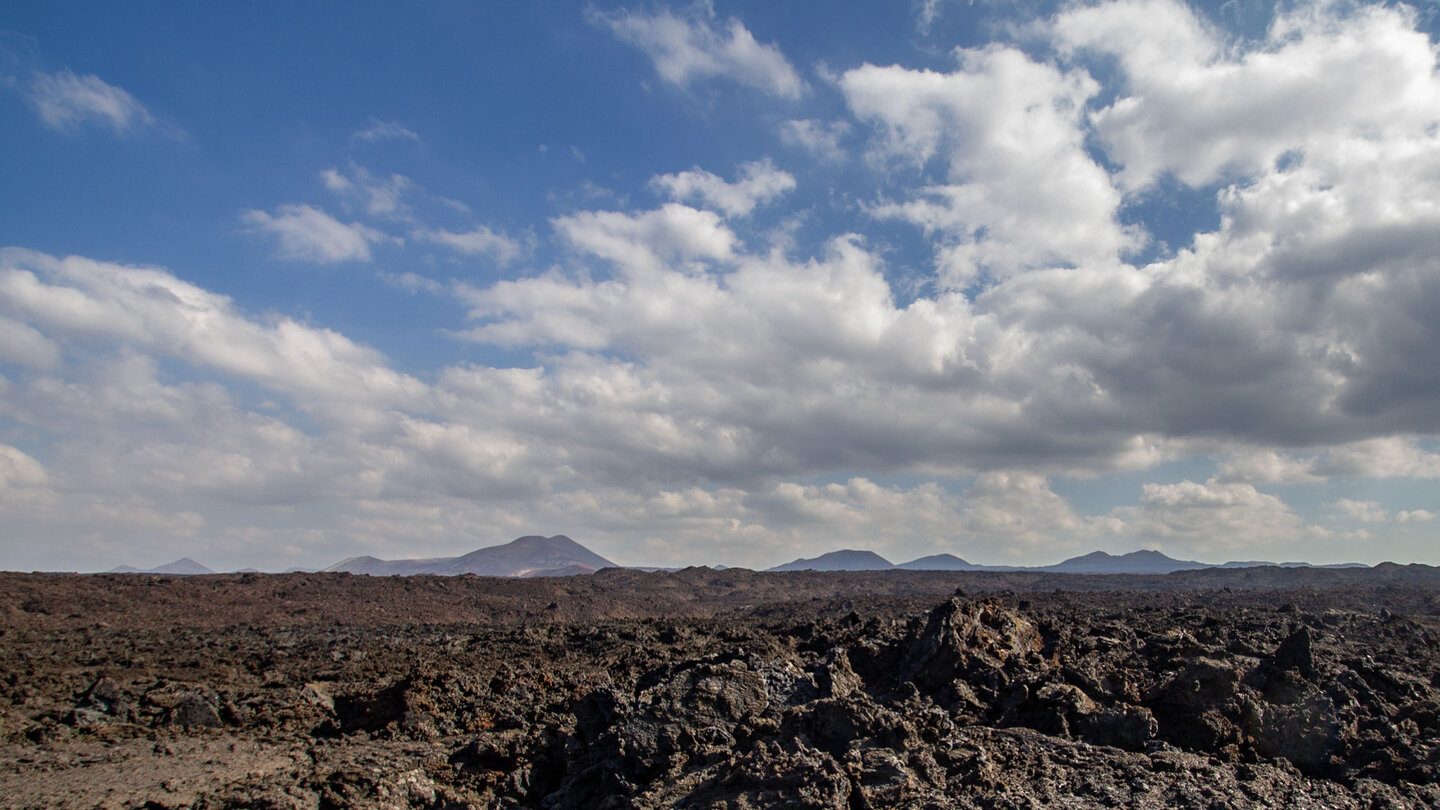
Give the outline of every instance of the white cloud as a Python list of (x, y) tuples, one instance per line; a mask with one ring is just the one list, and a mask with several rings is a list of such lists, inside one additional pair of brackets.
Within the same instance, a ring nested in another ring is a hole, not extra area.
[[(409, 225), (409, 237), (419, 242), (439, 245), (466, 256), (489, 255), (502, 265), (507, 265), (527, 254), (532, 247), (529, 242), (497, 231), (486, 225), (478, 224), (464, 231), (430, 226), (427, 216), (440, 207), (451, 217), (456, 213), (471, 215), (469, 207), (456, 201), (430, 194), (408, 177), (394, 172), (385, 177), (353, 162), (346, 169), (330, 168), (319, 173), (323, 185), (338, 198), (347, 211), (380, 220)], [(311, 255), (348, 255), (354, 258), (368, 255), (368, 244), (384, 241), (402, 242), (357, 222), (342, 225), (336, 221), (326, 222), (315, 216), (316, 212), (306, 212), (307, 222), (297, 222), (294, 229), (326, 235), (320, 240), (327, 249), (311, 251)], [(352, 232), (358, 240), (337, 229), (337, 224)], [(354, 248), (355, 252), (348, 254), (342, 244)], [(363, 245), (365, 254), (358, 252)]]
[(1258, 483), (1313, 483), (1333, 477), (1372, 478), (1406, 477), (1424, 479), (1440, 478), (1440, 454), (1424, 449), (1412, 437), (1393, 436), (1338, 444), (1316, 453), (1302, 454), (1285, 454), (1270, 450), (1250, 450), (1234, 452), (1218, 466), (1218, 474), (1222, 480)]
[(24, 323), (0, 316), (0, 359), (37, 368), (52, 368), (60, 362), (60, 350), (58, 345), (37, 330)]
[(1178, 0), (1126, 0), (1071, 9), (1054, 20), (1054, 37), (1063, 47), (1117, 55), (1126, 77), (1127, 93), (1094, 114), (1095, 127), (1110, 156), (1124, 166), (1119, 178), (1126, 188), (1142, 187), (1168, 171), (1190, 185), (1202, 185), (1231, 175), (1261, 172), (1290, 150), (1307, 152), (1336, 137), (1365, 137), (1396, 124), (1422, 130), (1434, 121), (1440, 97), (1434, 77), (1435, 51), (1428, 37), (1416, 29), (1412, 10), (1368, 4), (1350, 10), (1338, 3), (1309, 3), (1277, 15), (1263, 42), (1233, 45)]
[(127, 561), (137, 548), (163, 547), (174, 541), (180, 550), (167, 559), (193, 553), (198, 534), (206, 522), (197, 512), (160, 506), (120, 486), (120, 492), (98, 489), (89, 481), (76, 481), (67, 473), (87, 471), (86, 458), (73, 468), (67, 459), (57, 462), (58, 475), (18, 448), (0, 444), (0, 512), (6, 523), (6, 566), (12, 570), (99, 570)]
[(1429, 521), (1438, 518), (1440, 514), (1424, 509), (1398, 511), (1392, 515), (1377, 501), (1370, 500), (1360, 501), (1349, 499), (1338, 499), (1329, 505), (1350, 518), (1366, 523), (1383, 523), (1392, 521), (1403, 524), (1408, 523)]
[(395, 274), (381, 272), (376, 275), (386, 284), (409, 293), (417, 293), (421, 292), (436, 295), (440, 294), (447, 289), (446, 285), (433, 279), (410, 272)]
[(320, 210), (309, 205), (288, 204), (277, 207), (275, 214), (250, 209), (241, 219), (259, 232), (272, 236), (276, 241), (278, 257), (290, 260), (319, 263), (334, 263), (352, 261), (371, 261), (370, 245), (388, 239), (381, 232), (357, 222), (343, 223)]
[(923, 188), (916, 199), (873, 206), (874, 215), (907, 220), (940, 237), (937, 255), (942, 283), (960, 289), (985, 276), (1001, 278), (1030, 269), (1116, 262), (1119, 256), (1142, 243), (1142, 234), (1117, 222), (1121, 196), (1106, 173), (1085, 151), (1084, 105), (1100, 88), (1088, 75), (1034, 62), (1017, 49), (994, 46), (956, 51), (961, 67), (952, 73), (868, 65), (845, 72), (839, 84), (854, 115), (878, 125), (877, 155), (895, 157), (919, 170), (936, 158), (947, 168), (948, 183)]
[(408, 177), (393, 173), (387, 177), (378, 177), (362, 166), (351, 164), (348, 174), (333, 168), (322, 171), (320, 176), (325, 187), (344, 201), (356, 204), (370, 216), (408, 222), (414, 219), (404, 201), (405, 194), (415, 191), (415, 185)]
[(848, 135), (852, 128), (847, 121), (835, 121), (824, 123), (816, 119), (788, 120), (782, 124), (780, 130), (781, 139), (785, 143), (803, 148), (813, 153), (821, 160), (828, 163), (839, 163), (845, 159), (846, 153), (840, 142)]
[(611, 30), (619, 38), (641, 49), (653, 60), (656, 69), (662, 78), (677, 85), (686, 86), (695, 78), (725, 77), (786, 99), (797, 99), (805, 92), (805, 83), (775, 45), (759, 43), (740, 21), (732, 18), (720, 24), (710, 7), (698, 7), (686, 17), (678, 16), (668, 8), (661, 8), (650, 14), (632, 10), (619, 10), (611, 14), (593, 13), (592, 19)]
[[(595, 281), (582, 268), (463, 293), (480, 325), (466, 333), (472, 339), (570, 354), (567, 367), (639, 381), (667, 420), (715, 444), (687, 460), (667, 458), (664, 469), (701, 470), (716, 481), (739, 482), (748, 476), (817, 474), (872, 466), (952, 474), (1002, 470), (1056, 474), (1142, 468), (1185, 446), (1233, 448), (1206, 491), (1234, 484), (1314, 480), (1364, 470), (1426, 476), (1430, 457), (1396, 436), (1425, 436), (1435, 429), (1440, 380), (1426, 358), (1440, 335), (1425, 313), (1440, 305), (1440, 288), (1424, 263), (1431, 180), (1426, 135), (1380, 128), (1374, 143), (1275, 167), (1254, 182), (1221, 191), (1222, 225), (1173, 257), (1141, 268), (1123, 265), (1112, 248), (1128, 238), (1113, 222), (1119, 196), (1082, 148), (1087, 81), (1001, 48), (966, 55), (957, 74), (872, 68), (848, 72), (841, 85), (880, 124), (878, 150), (911, 166), (929, 156), (965, 180), (899, 205), (933, 232), (943, 248), (986, 250), (1024, 271), (994, 279), (974, 299), (942, 290), (898, 306), (882, 262), (856, 238), (835, 239), (830, 255), (807, 261), (749, 253), (717, 219), (680, 205), (644, 212), (586, 212), (555, 221), (556, 229), (582, 252), (616, 262), (616, 275)], [(1035, 222), (1003, 240), (987, 228), (964, 241), (965, 186), (987, 194), (973, 216), (1001, 221), (1007, 192), (1023, 196), (1037, 187), (1004, 145), (1077, 167), (1078, 188), (1094, 190), (1088, 211), (1012, 203)], [(1284, 534), (1284, 506), (1255, 491), (1255, 509), (1275, 520), (1272, 537), (1303, 538), (1304, 526)], [(1044, 80), (1007, 101), (997, 102), (975, 88), (1001, 87), (1023, 75)], [(1047, 253), (1076, 266), (1044, 267), (1034, 244), (1021, 244), (1034, 233)], [(1326, 239), (1328, 257), (1302, 251), (1312, 236)], [(1276, 448), (1328, 446), (1331, 451), (1306, 455)], [(969, 166), (992, 152), (998, 168)], [(546, 370), (538, 384), (558, 396)], [(1222, 519), (1219, 533), (1240, 528)]]
[(664, 192), (678, 203), (695, 200), (730, 217), (741, 217), (749, 215), (757, 205), (774, 199), (796, 187), (795, 178), (788, 173), (777, 169), (768, 160), (742, 164), (739, 169), (739, 179), (731, 184), (714, 174), (697, 168), (690, 171), (656, 176), (651, 181), (651, 186)]
[(6, 404), (13, 416), (28, 425), (45, 428), (65, 437), (52, 450), (51, 464), (65, 471), (65, 484), (74, 491), (106, 493), (116, 497), (143, 498), (152, 503), (202, 501), (274, 507), (291, 505), (329, 495), (365, 493), (357, 464), (337, 462), (337, 448), (314, 440), (275, 417), (249, 412), (224, 387), (211, 383), (168, 383), (161, 379), (157, 360), (128, 347), (67, 368), (64, 375), (31, 380), (10, 393)]
[[(663, 417), (696, 440), (701, 455), (654, 458), (654, 446), (634, 446), (615, 453), (666, 469), (694, 464), (719, 480), (730, 481), (769, 474), (804, 474), (854, 465), (906, 466), (931, 464), (952, 471), (1017, 463), (1012, 441), (1064, 465), (1063, 457), (1114, 453), (1103, 464), (1128, 463), (1136, 449), (1130, 436), (1096, 433), (1061, 439), (1062, 428), (1038, 434), (1012, 400), (985, 390), (991, 351), (1005, 335), (991, 324), (974, 321), (963, 296), (924, 300), (897, 310), (878, 261), (850, 239), (836, 240), (825, 258), (794, 265), (777, 256), (733, 256), (727, 234), (701, 212), (676, 207), (631, 217), (612, 213), (560, 223), (579, 247), (619, 263), (620, 275), (601, 281), (552, 274), (461, 291), (479, 324), (465, 335), (471, 339), (514, 346), (559, 346), (586, 353), (615, 352), (645, 361), (629, 364), (597, 354), (572, 355), (537, 379), (550, 413), (573, 397), (617, 415), (632, 407), (560, 387), (572, 369), (585, 378), (612, 377), (654, 393), (653, 403), (632, 416), (644, 420)], [(694, 273), (692, 261), (707, 252), (734, 270)]]
[(1070, 503), (1054, 492), (1045, 477), (1031, 473), (996, 471), (979, 476), (976, 482), (964, 495), (966, 504), (959, 526), (967, 548), (977, 546), (989, 552), (992, 560), (997, 550), (1012, 559), (1032, 560), (1038, 550), (1050, 551), (1060, 548), (1075, 548), (1086, 542), (1093, 544), (1107, 539), (1123, 527), (1121, 522), (1107, 518), (1085, 517), (1076, 513)]
[(553, 225), (561, 236), (583, 250), (611, 261), (630, 272), (659, 272), (667, 268), (669, 262), (679, 262), (681, 267), (692, 267), (695, 262), (727, 260), (737, 246), (737, 238), (714, 213), (672, 203), (655, 210), (632, 215), (619, 212), (582, 212), (554, 220)]
[(47, 482), (48, 477), (43, 466), (32, 457), (12, 446), (0, 444), (0, 491), (21, 487), (36, 486)]
[(998, 504), (987, 503), (987, 512), (993, 519), (989, 534), (976, 534), (978, 522), (967, 519), (966, 496), (954, 496), (933, 482), (908, 487), (886, 486), (860, 476), (841, 482), (814, 485), (780, 481), (752, 488), (669, 487), (651, 491), (601, 486), (559, 493), (532, 503), (483, 506), (461, 503), (429, 513), (398, 505), (374, 506), (374, 513), (395, 515), (376, 524), (373, 532), (413, 532), (417, 521), (431, 537), (461, 531), (456, 516), (463, 513), (463, 524), (514, 526), (518, 532), (529, 526), (585, 526), (587, 543), (621, 564), (687, 565), (704, 562), (763, 568), (845, 547), (871, 549), (897, 563), (940, 552), (960, 553), (973, 561), (1013, 562), (1017, 532), (1010, 525), (999, 525)]
[(1317, 472), (1329, 476), (1346, 476), (1371, 478), (1408, 477), (1429, 479), (1440, 478), (1440, 454), (1425, 450), (1404, 437), (1386, 437), (1341, 445), (1327, 451), (1316, 464)]
[(928, 34), (935, 21), (942, 15), (942, 7), (945, 0), (916, 0), (915, 5), (916, 29), (923, 34)]
[(1270, 450), (1246, 449), (1232, 452), (1217, 465), (1217, 480), (1229, 483), (1235, 482), (1268, 484), (1311, 483), (1324, 479), (1313, 470), (1313, 459), (1298, 458)]
[(422, 143), (420, 136), (397, 121), (384, 121), (372, 118), (365, 128), (354, 133), (351, 139), (372, 143), (389, 140), (408, 140), (417, 143)]
[(1371, 500), (1363, 501), (1348, 499), (1339, 499), (1330, 505), (1336, 509), (1352, 518), (1362, 522), (1371, 523), (1385, 522), (1390, 518), (1379, 502)]
[[(112, 514), (126, 526), (158, 525), (169, 538), (193, 536), (205, 523), (187, 503), (240, 503), (297, 509), (324, 503), (370, 504), (367, 512), (331, 529), (317, 550), (358, 543), (482, 544), (541, 526), (584, 533), (585, 542), (630, 553), (625, 563), (724, 562), (763, 566), (845, 545), (874, 548), (898, 560), (949, 550), (982, 562), (1033, 561), (1096, 545), (1162, 545), (1171, 551), (1304, 541), (1314, 532), (1277, 499), (1247, 485), (1216, 482), (1146, 486), (1140, 505), (1102, 516), (1081, 515), (1029, 467), (1062, 466), (1070, 453), (1085, 470), (1148, 453), (1127, 437), (1046, 432), (1053, 414), (1008, 402), (1000, 392), (1010, 379), (1033, 403), (1036, 389), (1023, 352), (1004, 355), (1006, 335), (959, 298), (894, 307), (876, 260), (851, 241), (840, 241), (824, 259), (795, 265), (777, 257), (725, 256), (734, 268), (722, 276), (664, 267), (697, 249), (673, 230), (701, 212), (612, 218), (605, 233), (656, 242), (641, 270), (606, 282), (532, 278), (466, 294), (493, 326), (524, 342), (557, 342), (572, 348), (529, 370), (462, 366), (441, 370), (432, 386), (397, 373), (376, 353), (335, 334), (280, 319), (257, 322), (227, 301), (162, 272), (9, 250), (0, 275), (0, 307), (83, 360), (13, 386), (0, 402), (9, 417), (68, 438), (53, 463), (77, 491), (109, 493), (88, 514)], [(152, 357), (178, 358), (193, 369), (256, 382), (307, 409), (312, 432), (301, 431), (284, 416), (248, 409), (219, 383), (166, 383)], [(911, 469), (953, 475), (994, 466), (958, 497), (933, 484), (887, 487), (862, 476), (836, 484), (794, 484), (794, 477), (847, 469)], [(409, 512), (446, 515), (389, 535)], [(1055, 404), (1085, 405), (1062, 385)], [(605, 346), (644, 363), (583, 351)], [(37, 525), (50, 507), (32, 506)], [(445, 544), (435, 554), (469, 550)]]
[(30, 83), (30, 100), (44, 123), (57, 130), (73, 131), (86, 124), (95, 124), (107, 127), (117, 134), (123, 135), (159, 125), (157, 119), (137, 100), (123, 89), (107, 83), (94, 75), (78, 75), (68, 70), (57, 73), (36, 72)]
[(381, 354), (330, 330), (310, 327), (278, 315), (260, 323), (238, 311), (231, 300), (178, 279), (163, 270), (122, 266), (73, 257), (61, 259), (31, 251), (8, 249), (0, 251), (0, 307), (23, 318), (54, 340), (67, 339), (108, 346), (118, 343), (183, 360), (198, 367), (246, 379), (301, 398), (329, 400), (335, 407), (351, 402), (380, 409), (424, 402), (428, 392), (417, 380), (389, 369)]
[(1201, 484), (1187, 480), (1174, 484), (1144, 484), (1138, 506), (1117, 508), (1111, 514), (1126, 523), (1125, 531), (1145, 540), (1169, 546), (1203, 551), (1263, 548), (1268, 545), (1294, 544), (1317, 532), (1279, 498), (1259, 491), (1249, 484), (1225, 483), (1212, 479)]
[(442, 245), (465, 255), (489, 255), (502, 265), (509, 264), (524, 255), (526, 247), (522, 242), (497, 232), (486, 226), (480, 225), (468, 231), (459, 233), (445, 230), (422, 230), (413, 232), (412, 237), (416, 239)]

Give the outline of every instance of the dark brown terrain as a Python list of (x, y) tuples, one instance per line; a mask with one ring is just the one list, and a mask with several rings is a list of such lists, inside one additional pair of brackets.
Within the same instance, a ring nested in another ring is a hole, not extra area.
[(522, 580), (470, 577), (367, 577), (338, 574), (167, 576), (0, 574), (0, 804), (6, 807), (145, 808), (652, 808), (1342, 807), (1440, 806), (1440, 571), (1425, 566), (1350, 570), (1260, 569), (1191, 571), (1163, 576), (1085, 576), (989, 572), (777, 573), (700, 569), (650, 574), (609, 569), (591, 576)]

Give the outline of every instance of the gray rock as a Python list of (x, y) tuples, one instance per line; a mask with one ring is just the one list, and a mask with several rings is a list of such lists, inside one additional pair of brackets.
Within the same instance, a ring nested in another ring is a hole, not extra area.
[(210, 700), (200, 693), (193, 692), (181, 698), (162, 718), (162, 725), (217, 727), (222, 725), (218, 709)]

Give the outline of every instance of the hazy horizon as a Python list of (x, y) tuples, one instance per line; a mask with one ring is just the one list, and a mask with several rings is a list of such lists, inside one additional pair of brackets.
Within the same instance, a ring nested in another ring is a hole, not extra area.
[[(216, 574), (254, 572), (263, 573), (286, 573), (294, 568), (248, 566), (240, 568), (212, 568), (202, 560), (187, 555), (152, 565), (139, 565), (128, 563), (103, 569), (50, 569), (31, 573), (73, 573), (82, 574), (115, 573), (119, 569), (132, 569), (123, 573), (153, 573), (155, 569), (163, 568), (181, 563), (192, 563), (207, 568)], [(695, 560), (682, 565), (660, 566), (643, 563), (615, 564), (619, 567), (677, 569), (693, 566), (702, 567), (748, 568), (760, 571), (834, 554), (855, 553), (874, 553), (867, 548), (836, 548), (817, 553), (813, 556), (782, 560), (757, 566), (736, 566), (714, 561)], [(904, 564), (938, 556), (951, 555), (973, 565), (996, 567), (1042, 568), (1098, 553), (1109, 553), (1098, 550), (1071, 554), (1052, 560), (1029, 563), (978, 563), (957, 552), (941, 550), (912, 559), (892, 559), (877, 555), (898, 568)], [(1218, 567), (1231, 563), (1266, 562), (1281, 565), (1299, 564), (1324, 566), (1303, 560), (1256, 560), (1252, 559), (1194, 560), (1173, 558), (1180, 562), (1196, 562), (1206, 565)], [(390, 558), (390, 561), (452, 560), (469, 552), (453, 555), (419, 555), (412, 557)], [(321, 566), (300, 568), (312, 571), (324, 571), (338, 564), (375, 555), (352, 555)], [(1141, 552), (1164, 552), (1157, 549), (1142, 548), (1122, 554)], [(1403, 565), (1411, 562), (1402, 560), (1382, 560)], [(483, 550), (494, 546), (483, 546), (469, 551)], [(492, 545), (508, 545), (511, 541)], [(1337, 565), (1356, 564), (1351, 561)]]

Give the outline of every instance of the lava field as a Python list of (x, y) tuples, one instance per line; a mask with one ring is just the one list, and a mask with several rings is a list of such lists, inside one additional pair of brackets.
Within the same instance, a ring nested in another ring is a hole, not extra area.
[(1440, 806), (1440, 572), (1415, 565), (1373, 569), (1209, 571), (1146, 577), (896, 572), (844, 574), (687, 570), (668, 574), (619, 571), (543, 580), (313, 574), (186, 576), (0, 574), (0, 803), (9, 808), (813, 808), (1246, 807), (1404, 808)]

